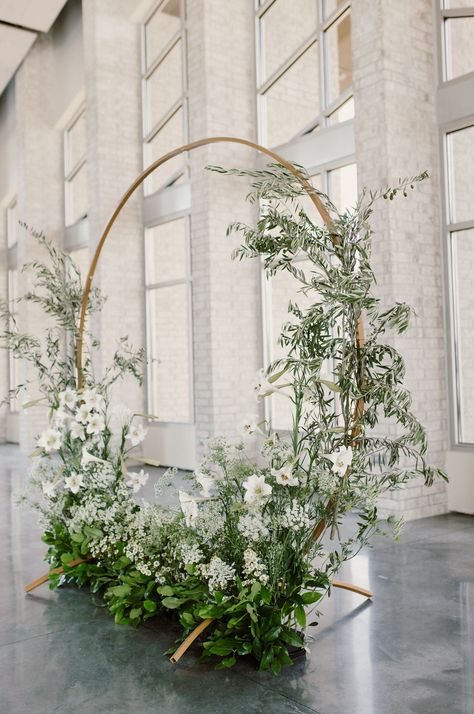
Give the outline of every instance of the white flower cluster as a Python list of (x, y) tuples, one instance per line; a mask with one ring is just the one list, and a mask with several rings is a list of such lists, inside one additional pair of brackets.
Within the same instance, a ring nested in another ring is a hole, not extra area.
[(211, 592), (220, 591), (225, 591), (230, 583), (235, 582), (236, 572), (234, 567), (225, 563), (222, 559), (217, 556), (213, 556), (208, 564), (202, 564), (199, 566), (199, 570), (202, 576), (207, 580), (209, 589)]
[(320, 492), (327, 495), (331, 495), (336, 489), (338, 485), (340, 480), (338, 476), (332, 470), (330, 471), (325, 470), (318, 473), (317, 478), (317, 482), (318, 488)]
[(197, 544), (182, 543), (180, 549), (180, 553), (181, 559), (184, 565), (188, 565), (200, 563), (204, 557), (202, 551)]
[(266, 567), (255, 551), (251, 548), (247, 548), (244, 552), (244, 563), (243, 570), (246, 577), (243, 581), (244, 586), (252, 585), (255, 582), (259, 582), (264, 585), (268, 583), (268, 575)]
[(308, 505), (301, 505), (296, 499), (292, 499), (291, 503), (286, 508), (281, 517), (281, 525), (295, 532), (306, 530), (311, 527), (313, 519), (312, 520), (310, 508)]
[(211, 543), (218, 535), (224, 526), (225, 520), (218, 503), (211, 501), (202, 503), (199, 509), (199, 514), (195, 524), (195, 531), (204, 543)]
[(267, 520), (260, 511), (250, 511), (249, 512), (241, 516), (238, 522), (237, 527), (240, 532), (247, 541), (254, 542), (267, 538), (269, 534), (269, 531), (267, 525)]

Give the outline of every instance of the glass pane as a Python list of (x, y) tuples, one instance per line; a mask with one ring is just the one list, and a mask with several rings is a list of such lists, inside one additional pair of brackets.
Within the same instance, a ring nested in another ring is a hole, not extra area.
[(190, 389), (191, 371), (189, 355), (189, 332), (188, 287), (183, 284), (147, 291), (148, 310), (147, 314), (148, 330), (148, 357), (151, 361), (149, 369), (149, 385), (150, 407), (152, 411), (163, 422), (187, 422), (191, 421)]
[(356, 164), (351, 164), (328, 172), (328, 188), (329, 198), (339, 211), (342, 212), (349, 208), (354, 207), (357, 201), (357, 168)]
[(265, 111), (267, 131), (266, 142), (268, 146), (276, 146), (288, 142), (304, 129), (317, 117), (320, 109), (318, 71), (319, 64), (318, 57), (318, 44), (314, 43), (286, 72), (283, 76), (274, 83), (265, 94), (263, 99)]
[(327, 101), (329, 105), (352, 84), (352, 58), (351, 35), (351, 17), (349, 12), (344, 14), (341, 18), (331, 25), (325, 34), (327, 66)]
[(264, 80), (270, 76), (290, 57), (317, 28), (317, 0), (277, 0), (261, 18), (262, 64), (262, 73)]
[(460, 416), (460, 438), (462, 442), (474, 443), (474, 371), (472, 367), (474, 348), (474, 292), (472, 288), (472, 276), (474, 269), (474, 229), (452, 233), (452, 247), (455, 293), (457, 360), (456, 368), (459, 392), (457, 396)]
[(165, 0), (145, 25), (145, 41), (146, 63), (147, 69), (151, 65), (172, 39), (181, 29), (179, 0)]
[(186, 248), (187, 238), (187, 218), (181, 218), (176, 220), (165, 223), (146, 229), (145, 234), (146, 269), (146, 281), (148, 285), (185, 278), (187, 274), (187, 252)]
[(450, 222), (457, 222), (474, 219), (474, 192), (472, 176), (472, 168), (474, 164), (474, 125), (448, 134), (447, 140), (449, 173)]
[(66, 225), (72, 225), (81, 218), (87, 215), (87, 164), (84, 164), (78, 171), (66, 184)]
[(474, 0), (444, 0), (444, 9), (474, 9)]
[(7, 209), (7, 244), (8, 248), (12, 247), (17, 243), (18, 229), (18, 225), (17, 204), (15, 200)]
[(331, 125), (346, 121), (354, 118), (355, 113), (354, 110), (354, 100), (352, 96), (345, 102), (336, 110), (329, 115), (328, 120), (329, 125)]
[(473, 49), (474, 41), (474, 17), (462, 17), (460, 18), (450, 18), (445, 21), (446, 55), (446, 78), (451, 79), (474, 71), (474, 53)]
[(166, 56), (146, 81), (147, 117), (147, 132), (151, 130), (164, 115), (176, 104), (183, 94), (182, 77), (182, 69), (181, 42), (179, 41)]
[[(147, 166), (167, 152), (185, 143), (184, 130), (183, 110), (181, 107), (156, 134), (151, 141), (145, 144), (145, 162)], [(167, 185), (175, 179), (177, 175), (182, 175), (185, 169), (185, 155), (181, 154), (168, 161), (152, 173), (147, 179), (145, 183), (145, 193), (148, 195)]]
[(338, 8), (346, 2), (346, 0), (323, 0), (324, 12), (324, 17), (327, 18)]
[(84, 111), (76, 121), (66, 132), (66, 164), (65, 169), (67, 175), (71, 171), (86, 154), (86, 115)]

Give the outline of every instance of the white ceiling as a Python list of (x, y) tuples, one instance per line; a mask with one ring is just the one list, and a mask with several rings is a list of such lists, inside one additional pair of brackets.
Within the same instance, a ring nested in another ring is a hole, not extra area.
[(36, 38), (38, 32), (48, 32), (67, 0), (0, 0), (0, 96), (28, 52)]
[(13, 24), (39, 32), (48, 32), (67, 0), (0, 0), (0, 22), (5, 22)]

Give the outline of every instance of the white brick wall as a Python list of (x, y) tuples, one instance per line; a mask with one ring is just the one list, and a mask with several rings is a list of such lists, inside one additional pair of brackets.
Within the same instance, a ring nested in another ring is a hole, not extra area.
[[(442, 468), (448, 439), (447, 407), (440, 228), (440, 194), (437, 137), (435, 118), (435, 65), (431, 2), (401, 3), (396, 0), (353, 0), (354, 83), (356, 110), (356, 149), (359, 185), (373, 187), (395, 182), (400, 177), (429, 170), (431, 177), (407, 197), (379, 204), (374, 217), (375, 234), (373, 252), (380, 296), (387, 302), (405, 300), (415, 308), (417, 314), (407, 335), (394, 339), (393, 343), (405, 356), (407, 368), (407, 384), (414, 396), (413, 409), (427, 429), (430, 445), (429, 460)], [(446, 506), (445, 486), (440, 483), (428, 491), (419, 485), (412, 485), (385, 499), (380, 505), (383, 512), (402, 513), (411, 518), (445, 512)]]

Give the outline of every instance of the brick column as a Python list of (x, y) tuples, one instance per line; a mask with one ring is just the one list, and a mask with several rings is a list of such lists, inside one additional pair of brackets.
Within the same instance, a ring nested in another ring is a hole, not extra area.
[[(18, 218), (36, 230), (44, 232), (49, 239), (58, 245), (62, 244), (64, 220), (63, 185), (63, 156), (62, 133), (54, 127), (51, 97), (53, 77), (51, 37), (40, 35), (16, 74), (15, 82), (18, 171), (17, 178)], [(18, 241), (19, 290), (21, 295), (34, 287), (31, 272), (21, 272), (22, 265), (37, 258), (45, 260), (45, 252), (38, 247), (37, 241), (27, 232), (20, 229)], [(33, 445), (35, 435), (45, 427), (46, 413), (37, 407), (26, 412), (20, 410), (19, 421), (19, 437), (22, 450), (29, 453)], [(19, 329), (42, 338), (48, 323), (40, 309), (34, 306), (20, 303), (19, 318)], [(24, 362), (19, 365), (21, 382), (34, 379), (35, 374), (31, 368)], [(33, 398), (39, 394), (33, 383), (28, 389), (28, 397)]]
[[(356, 149), (359, 185), (373, 188), (394, 183), (401, 177), (417, 174), (425, 169), (430, 172), (430, 179), (417, 187), (406, 199), (398, 198), (392, 202), (379, 202), (374, 217), (375, 233), (373, 251), (379, 293), (385, 302), (406, 301), (414, 307), (417, 314), (407, 335), (393, 339), (393, 344), (405, 357), (407, 369), (406, 383), (413, 393), (413, 410), (427, 429), (430, 445), (429, 461), (443, 467), (448, 436), (445, 362), (440, 225), (440, 187), (435, 102), (435, 50), (431, 0), (421, 0), (415, 3), (401, 3), (396, 0), (353, 0), (353, 19), (354, 84), (356, 111)], [(412, 518), (442, 513), (447, 509), (445, 487), (440, 483), (428, 490), (418, 483), (395, 493), (380, 504), (383, 513), (394, 512)]]
[[(130, 19), (136, 4), (130, 0), (83, 0), (83, 27), (87, 116), (88, 213), (91, 254), (110, 216), (123, 193), (142, 168), (141, 139), (140, 28)], [(114, 227), (102, 254), (94, 283), (102, 289), (107, 298), (103, 311), (94, 322), (94, 332), (101, 343), (96, 365), (97, 373), (102, 374), (105, 366), (109, 364), (121, 336), (127, 335), (135, 347), (144, 345), (145, 335), (143, 232), (141, 210), (141, 189), (129, 202), (121, 217)], [(117, 398), (126, 401), (129, 406), (142, 410), (144, 406), (144, 392), (131, 379), (117, 385)]]
[[(255, 372), (261, 365), (261, 345), (259, 270), (259, 261), (231, 262), (231, 253), (236, 243), (225, 235), (227, 225), (234, 220), (254, 222), (257, 214), (243, 202), (249, 185), (245, 180), (226, 177), (203, 170), (207, 164), (216, 164), (231, 167), (253, 167), (256, 155), (236, 145), (212, 145), (196, 151), (191, 155), (193, 292), (195, 405), (198, 445), (207, 437), (214, 434), (235, 435), (237, 422), (247, 413), (259, 410), (251, 389)], [(253, 5), (247, 0), (235, 0), (231, 7), (232, 37), (222, 30), (229, 25), (229, 6), (217, 0), (196, 0), (188, 4), (188, 56), (190, 140), (215, 135), (232, 135), (256, 140)]]

